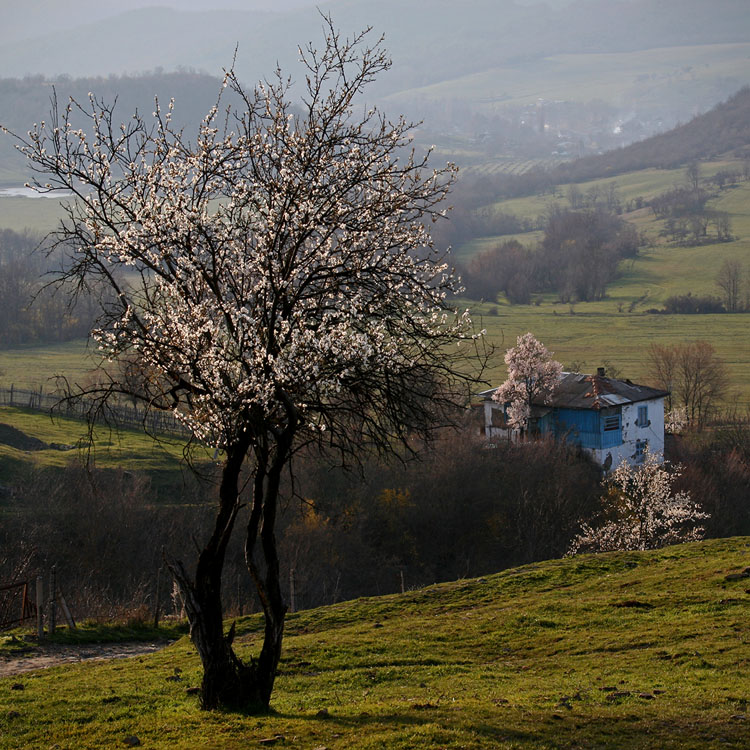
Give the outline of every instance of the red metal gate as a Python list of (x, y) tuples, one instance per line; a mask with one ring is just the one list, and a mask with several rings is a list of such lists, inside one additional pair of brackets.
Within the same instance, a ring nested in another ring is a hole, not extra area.
[(10, 628), (36, 616), (36, 606), (29, 596), (31, 585), (28, 581), (0, 585), (0, 629)]

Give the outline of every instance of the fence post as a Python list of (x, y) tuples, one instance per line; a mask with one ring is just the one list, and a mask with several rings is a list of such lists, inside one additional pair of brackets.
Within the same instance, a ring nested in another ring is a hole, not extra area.
[(296, 603), (295, 580), (295, 570), (292, 566), (290, 569), (290, 607), (289, 611), (292, 613), (296, 612)]
[(61, 591), (59, 595), (60, 606), (62, 610), (69, 628), (72, 629), (76, 629), (76, 624), (68, 606), (64, 596)]
[(37, 638), (42, 639), (44, 635), (43, 624), (43, 608), (44, 604), (43, 591), (43, 579), (41, 575), (38, 575), (36, 581), (36, 605), (37, 627)]
[(12, 407), (13, 406), (14, 396), (14, 384), (11, 384), (10, 389), (10, 404), (8, 404)]
[(51, 635), (55, 633), (56, 625), (56, 565), (53, 565), (50, 572), (49, 612), (49, 634)]
[(158, 628), (159, 624), (160, 608), (161, 582), (162, 571), (162, 567), (159, 567), (157, 574), (155, 598), (154, 607), (154, 628)]

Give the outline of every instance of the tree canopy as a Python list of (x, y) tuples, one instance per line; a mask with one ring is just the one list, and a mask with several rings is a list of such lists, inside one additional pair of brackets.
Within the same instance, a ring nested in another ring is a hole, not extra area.
[[(448, 421), (473, 377), (464, 366), (476, 343), (468, 313), (448, 310), (445, 302), (460, 286), (430, 237), (428, 225), (439, 218), (456, 169), (451, 165), (431, 171), (427, 158), (409, 149), (411, 124), (402, 118), (392, 122), (357, 99), (364, 88), (391, 65), (380, 42), (368, 46), (366, 32), (345, 41), (327, 18), (324, 48), (309, 46), (300, 54), (305, 74), (301, 104), (294, 104), (292, 82), (281, 73), (248, 91), (230, 68), (222, 85), (241, 101), (241, 107), (224, 106), (221, 95), (201, 123), (194, 141), (171, 124), (172, 105), (157, 104), (151, 120), (139, 114), (119, 125), (112, 108), (91, 94), (87, 103), (53, 104), (51, 123), (38, 125), (18, 144), (38, 174), (37, 190), (63, 189), (75, 193), (56, 239), (71, 255), (66, 277), (84, 288), (102, 288), (100, 320), (93, 334), (106, 360), (137, 360), (143, 374), (137, 388), (114, 377), (102, 395), (136, 392), (154, 407), (171, 410), (202, 441), (224, 452), (215, 530), (203, 545), (194, 574), (176, 560), (170, 564), (185, 596), (192, 637), (203, 661), (202, 705), (208, 708), (224, 705), (260, 709), (268, 706), (280, 652), (286, 606), (281, 591), (274, 527), (281, 475), (301, 447), (312, 443), (349, 461), (368, 448), (391, 454)], [(245, 514), (245, 557), (266, 617), (265, 641), (259, 658), (243, 664), (222, 628), (221, 572), (227, 545), (241, 511)], [(88, 130), (72, 126), (73, 115), (86, 115)]]

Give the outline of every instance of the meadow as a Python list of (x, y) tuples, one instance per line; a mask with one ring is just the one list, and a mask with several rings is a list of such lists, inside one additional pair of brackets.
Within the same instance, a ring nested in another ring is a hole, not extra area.
[[(648, 244), (640, 250), (637, 258), (623, 262), (620, 277), (608, 287), (604, 300), (571, 305), (558, 302), (555, 294), (537, 295), (532, 305), (509, 305), (502, 297), (496, 301), (459, 301), (474, 312), (478, 328), (486, 329), (489, 342), (499, 351), (487, 374), (488, 383), (496, 384), (506, 376), (501, 354), (522, 334), (531, 330), (567, 367), (576, 366), (591, 371), (605, 363), (614, 366), (621, 376), (648, 383), (647, 351), (650, 343), (670, 344), (697, 339), (709, 340), (727, 365), (730, 381), (727, 403), (744, 409), (750, 405), (750, 380), (746, 377), (750, 366), (750, 313), (727, 315), (652, 315), (645, 310), (661, 307), (668, 296), (680, 294), (718, 294), (714, 279), (724, 259), (739, 259), (750, 272), (750, 182), (743, 182), (720, 191), (707, 205), (730, 213), (734, 241), (691, 247), (674, 247), (659, 236), (661, 226), (647, 207), (624, 215), (647, 238)], [(74, 380), (84, 379), (95, 362), (82, 341), (57, 345), (0, 350), (0, 386), (38, 387), (60, 373)], [(685, 170), (650, 169), (607, 179), (594, 180), (577, 186), (583, 194), (593, 189), (605, 190), (614, 182), (624, 205), (640, 197), (647, 200), (685, 181)], [(55, 200), (20, 198), (0, 198), (0, 223), (11, 221), (16, 228), (33, 226), (43, 231), (55, 226), (60, 210)], [(558, 206), (567, 206), (567, 186), (562, 186), (552, 195), (524, 197), (493, 204), (488, 208), (534, 219)], [(454, 248), (455, 259), (464, 263), (475, 253), (511, 237), (505, 235), (480, 238)], [(701, 175), (705, 179), (726, 168), (740, 169), (739, 161), (728, 159), (701, 164)], [(513, 236), (530, 246), (541, 240), (541, 231)]]
[[(659, 235), (661, 225), (647, 207), (624, 215), (648, 240), (636, 258), (622, 262), (620, 277), (608, 287), (604, 300), (561, 304), (554, 294), (537, 295), (532, 305), (509, 305), (501, 294), (499, 300), (465, 304), (481, 316), (481, 327), (487, 328), (488, 338), (502, 350), (514, 344), (516, 337), (530, 330), (551, 349), (563, 364), (591, 371), (605, 363), (613, 364), (623, 377), (648, 382), (647, 354), (650, 343), (669, 344), (698, 339), (708, 340), (727, 365), (730, 382), (727, 403), (745, 408), (750, 404), (750, 382), (746, 376), (750, 365), (750, 313), (727, 315), (654, 315), (645, 311), (660, 308), (668, 297), (681, 294), (716, 295), (718, 291), (714, 279), (724, 259), (740, 260), (750, 273), (750, 182), (726, 188), (709, 201), (708, 207), (730, 213), (734, 241), (696, 246), (676, 247)], [(577, 186), (583, 194), (592, 189), (604, 190), (614, 181), (624, 204), (639, 197), (647, 200), (684, 181), (684, 170), (647, 170), (610, 179), (594, 180)], [(535, 196), (494, 203), (492, 209), (532, 219), (568, 204), (565, 185), (553, 196)], [(510, 236), (484, 237), (456, 248), (456, 257), (464, 262), (477, 252), (510, 238)], [(727, 167), (738, 167), (737, 162), (719, 161), (700, 165), (704, 179)], [(504, 378), (504, 366), (500, 357), (488, 375), (494, 383)], [(540, 240), (540, 231), (512, 237), (532, 247)]]
[[(270, 713), (260, 716), (200, 711), (193, 689), (201, 679), (198, 660), (186, 637), (153, 655), (107, 662), (88, 662), (0, 678), (0, 748), (57, 748), (61, 750), (141, 745), (156, 750), (259, 747), (395, 749), (432, 748), (530, 750), (572, 748), (692, 750), (714, 748), (746, 748), (750, 716), (747, 668), (750, 661), (749, 538), (733, 538), (665, 548), (657, 551), (584, 556), (534, 564), (477, 579), (455, 581), (397, 595), (352, 601), (289, 615), (284, 650)], [(246, 659), (259, 649), (262, 621), (253, 615), (236, 620), (238, 652)], [(18, 652), (19, 640), (0, 639), (0, 655)], [(88, 638), (113, 640), (106, 627), (92, 628)]]

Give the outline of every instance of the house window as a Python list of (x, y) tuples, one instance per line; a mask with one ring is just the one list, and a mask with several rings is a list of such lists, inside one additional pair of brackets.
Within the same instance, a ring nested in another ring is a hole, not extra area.
[(638, 406), (638, 412), (637, 425), (640, 427), (646, 427), (649, 425), (648, 414), (648, 406)]
[(634, 458), (636, 463), (643, 463), (645, 456), (648, 446), (648, 440), (637, 440), (635, 448), (635, 454)]
[(615, 415), (613, 416), (609, 416), (604, 418), (604, 424), (603, 428), (605, 432), (616, 431), (620, 429), (620, 415)]
[(614, 447), (620, 445), (622, 441), (621, 420), (621, 415), (618, 413), (607, 415), (602, 415), (601, 420), (601, 441), (600, 446), (602, 449)]

